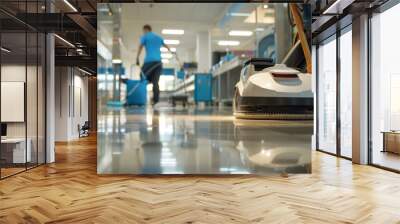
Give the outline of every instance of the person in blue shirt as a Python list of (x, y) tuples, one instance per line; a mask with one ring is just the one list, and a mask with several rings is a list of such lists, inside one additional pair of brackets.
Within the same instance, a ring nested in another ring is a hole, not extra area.
[(163, 46), (169, 50), (172, 53), (170, 49), (164, 42), (163, 38), (153, 32), (150, 25), (143, 25), (143, 34), (140, 39), (140, 43), (138, 52), (136, 60), (136, 64), (139, 65), (139, 58), (144, 46), (146, 52), (143, 65), (142, 67), (142, 71), (145, 75), (147, 80), (153, 84), (153, 104), (156, 104), (159, 100), (159, 86), (158, 84), (162, 69), (161, 52), (160, 48)]

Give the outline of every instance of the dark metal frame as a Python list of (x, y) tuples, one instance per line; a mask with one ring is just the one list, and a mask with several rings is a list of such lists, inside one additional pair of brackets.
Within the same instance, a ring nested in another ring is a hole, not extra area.
[(373, 151), (372, 146), (372, 95), (371, 97), (372, 91), (372, 84), (371, 80), (372, 78), (371, 74), (372, 68), (371, 62), (372, 48), (371, 35), (372, 37), (371, 28), (371, 24), (372, 14), (370, 11), (368, 14), (368, 29), (367, 34), (368, 32), (367, 38), (368, 44), (367, 42), (368, 47), (367, 60), (368, 66), (367, 73), (367, 81), (368, 85), (367, 90), (368, 94), (367, 98), (367, 109), (368, 107), (367, 116), (368, 123), (367, 126), (367, 131), (368, 151), (367, 160), (368, 164), (373, 164), (372, 161), (372, 155)]
[(340, 56), (340, 50), (341, 40), (340, 42), (341, 31), (338, 25), (337, 24), (336, 35), (336, 154), (341, 157), (341, 109), (340, 104), (341, 106), (341, 87), (340, 89), (341, 81), (341, 68), (340, 61), (341, 63)]
[[(47, 163), (47, 33), (41, 32), (34, 28), (23, 22), (25, 29), (23, 33), (25, 34), (25, 68), (24, 101), (24, 109), (25, 131), (25, 169), (14, 173), (7, 176), (2, 176), (1, 172), (2, 168), (0, 166), (0, 181), (7, 178), (29, 170), (40, 166)], [(28, 114), (27, 109), (27, 96), (28, 66), (28, 30), (33, 30), (36, 35), (36, 76), (36, 105), (37, 103), (36, 112), (36, 141), (37, 145), (36, 150), (36, 161), (33, 166), (28, 167), (27, 157), (27, 153), (26, 153), (28, 145), (27, 143), (28, 135), (28, 131), (27, 118)], [(43, 163), (39, 163), (39, 97), (39, 37), (39, 33), (44, 33), (42, 45), (44, 43), (44, 51), (41, 51), (44, 62), (44, 66), (42, 70), (43, 73), (42, 82), (44, 82), (44, 97), (42, 106), (44, 110), (44, 116), (42, 122), (44, 122), (44, 134), (43, 139), (44, 143), (43, 147), (44, 147)], [(39, 0), (36, 0), (36, 8), (38, 12), (39, 6)], [(25, 11), (27, 11), (27, 6), (28, 0), (25, 0)], [(0, 32), (0, 46), (1, 44), (1, 40), (2, 32)], [(0, 53), (0, 69), (2, 59)], [(0, 70), (0, 82), (1, 80), (1, 68)], [(1, 143), (0, 145), (0, 156), (1, 154)], [(8, 14), (5, 10), (1, 11)], [(21, 21), (16, 18), (20, 23)], [(1, 116), (0, 118), (0, 124), (1, 122)], [(47, 13), (47, 6), (46, 11)], [(0, 99), (1, 102), (1, 96)]]

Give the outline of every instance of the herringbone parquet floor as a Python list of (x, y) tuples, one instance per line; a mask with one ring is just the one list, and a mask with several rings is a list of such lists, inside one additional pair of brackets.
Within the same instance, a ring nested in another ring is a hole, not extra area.
[(57, 163), (40, 167), (22, 174), (0, 181), (0, 223), (12, 224), (17, 223), (181, 223), (351, 223), (400, 223), (400, 175), (381, 170), (373, 167), (353, 165), (348, 161), (313, 151), (313, 175), (291, 175), (287, 178), (278, 176), (268, 177), (246, 176), (184, 176), (96, 176), (96, 140), (94, 136), (80, 141), (57, 145)]

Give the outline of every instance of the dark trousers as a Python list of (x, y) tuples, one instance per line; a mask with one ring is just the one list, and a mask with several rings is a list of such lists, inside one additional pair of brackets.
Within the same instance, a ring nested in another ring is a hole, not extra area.
[(146, 77), (147, 81), (153, 84), (153, 103), (157, 103), (159, 100), (159, 84), (158, 84), (162, 69), (162, 63), (160, 62), (146, 62), (142, 67), (142, 71)]

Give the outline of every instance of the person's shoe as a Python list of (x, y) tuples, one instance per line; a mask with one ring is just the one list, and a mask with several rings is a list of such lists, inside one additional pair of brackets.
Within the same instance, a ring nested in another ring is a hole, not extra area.
[(159, 102), (154, 103), (152, 105), (153, 109), (157, 110), (160, 109), (160, 105), (161, 106)]

